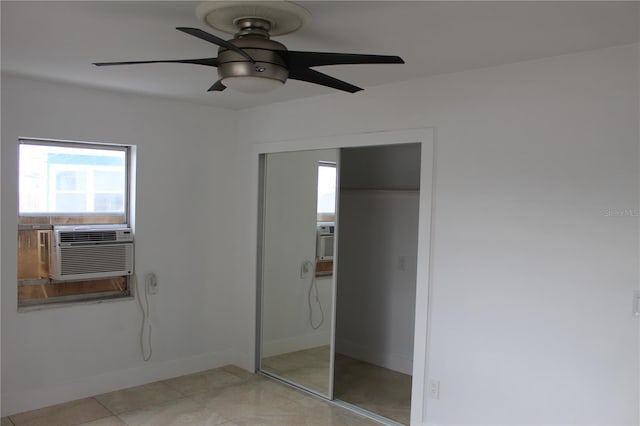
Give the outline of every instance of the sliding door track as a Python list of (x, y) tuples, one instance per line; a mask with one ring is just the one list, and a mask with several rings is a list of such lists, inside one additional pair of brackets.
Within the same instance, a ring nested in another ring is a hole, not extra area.
[(332, 400), (323, 395), (316, 392), (303, 386), (290, 382), (283, 378), (271, 373), (260, 370), (257, 373), (266, 377), (303, 392), (311, 396), (320, 398), (322, 400), (331, 404), (348, 410), (354, 413), (370, 419), (387, 426), (407, 426), (364, 409), (352, 404), (336, 399)]

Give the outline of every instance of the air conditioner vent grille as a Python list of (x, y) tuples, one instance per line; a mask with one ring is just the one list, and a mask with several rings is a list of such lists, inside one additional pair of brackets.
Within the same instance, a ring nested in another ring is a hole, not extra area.
[(101, 230), (99, 231), (84, 231), (62, 232), (59, 233), (59, 242), (62, 243), (101, 242), (116, 241), (118, 236), (116, 231)]
[(132, 262), (133, 258), (132, 254), (133, 244), (108, 244), (99, 246), (74, 246), (61, 248), (60, 265), (60, 272), (62, 276), (75, 276), (81, 274), (101, 274), (110, 273), (128, 275), (132, 273), (133, 266)]

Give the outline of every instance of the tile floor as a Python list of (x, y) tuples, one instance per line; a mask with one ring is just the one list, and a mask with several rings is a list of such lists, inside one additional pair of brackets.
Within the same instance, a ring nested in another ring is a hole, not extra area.
[(410, 416), (412, 381), (411, 376), (336, 353), (334, 389), (334, 398), (338, 399), (397, 422), (406, 425), (410, 424)]
[(216, 425), (231, 426), (235, 425), (322, 426), (339, 425), (352, 426), (379, 425), (373, 421), (262, 376), (251, 374), (232, 365), (220, 368), (105, 394), (1, 418), (1, 426), (157, 426), (190, 425), (205, 426)]
[[(409, 425), (412, 382), (411, 376), (381, 367), (340, 354), (336, 354), (334, 388), (334, 398), (351, 404), (402, 424)], [(266, 371), (323, 394), (328, 394), (330, 368), (330, 346), (325, 346), (283, 354), (262, 359), (262, 368)]]
[(313, 390), (324, 395), (328, 395), (329, 389), (330, 367), (330, 345), (324, 346), (267, 357), (262, 359), (261, 368), (265, 371), (309, 389)]

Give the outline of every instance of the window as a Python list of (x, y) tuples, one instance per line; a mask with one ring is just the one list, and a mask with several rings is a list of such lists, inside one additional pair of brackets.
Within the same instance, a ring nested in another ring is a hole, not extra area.
[(316, 260), (316, 265), (315, 272), (317, 277), (331, 275), (333, 270), (333, 259), (327, 259), (319, 252), (327, 250), (327, 245), (331, 245), (331, 253), (333, 253), (333, 248), (334, 240), (333, 236), (336, 214), (336, 164), (331, 162), (326, 162), (322, 161), (318, 163), (317, 207), (317, 211)]
[(324, 162), (320, 162), (318, 166), (318, 184), (317, 207), (317, 222), (335, 222), (336, 186), (336, 167), (335, 163)]
[[(130, 194), (131, 146), (25, 139), (21, 139), (19, 147), (18, 281), (18, 306), (25, 306), (104, 298), (129, 296), (129, 275), (104, 276), (110, 273), (101, 273), (99, 277), (68, 279), (56, 272), (61, 250), (56, 251), (54, 233), (57, 226), (66, 225), (99, 226), (103, 229), (128, 228), (130, 221)], [(85, 259), (86, 253), (76, 252), (80, 260)]]

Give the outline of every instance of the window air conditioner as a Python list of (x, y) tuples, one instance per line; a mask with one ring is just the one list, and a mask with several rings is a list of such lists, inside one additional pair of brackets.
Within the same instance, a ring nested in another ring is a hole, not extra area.
[(316, 256), (318, 260), (333, 260), (334, 238), (334, 226), (318, 226), (317, 230), (316, 251)]
[(53, 226), (53, 242), (55, 246), (51, 251), (50, 278), (57, 280), (78, 280), (131, 275), (133, 271), (134, 249), (132, 229), (119, 225), (65, 226)]

